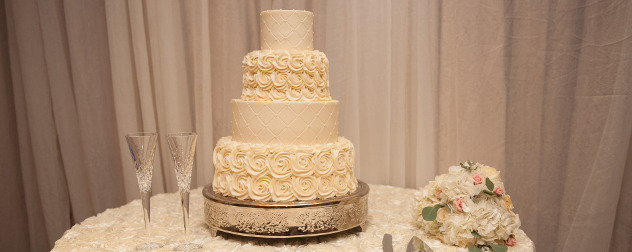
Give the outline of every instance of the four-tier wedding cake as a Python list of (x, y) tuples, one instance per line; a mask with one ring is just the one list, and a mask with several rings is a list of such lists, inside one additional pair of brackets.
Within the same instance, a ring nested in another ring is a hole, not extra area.
[(291, 10), (273, 10), (261, 12), (261, 49), (248, 53), (243, 59), (243, 89), (241, 99), (231, 100), (232, 118), (232, 136), (220, 138), (214, 150), (213, 159), (215, 170), (212, 189), (215, 193), (243, 200), (266, 201), (300, 201), (331, 198), (348, 194), (355, 191), (358, 185), (353, 171), (355, 154), (353, 144), (343, 137), (338, 136), (338, 101), (332, 99), (329, 91), (328, 60), (325, 54), (313, 49), (313, 14), (307, 11)]

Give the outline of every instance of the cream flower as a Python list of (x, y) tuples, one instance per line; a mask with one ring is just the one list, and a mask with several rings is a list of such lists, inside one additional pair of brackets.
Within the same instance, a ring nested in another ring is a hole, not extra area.
[(290, 177), (292, 168), (290, 156), (288, 152), (279, 150), (279, 151), (275, 153), (269, 157), (270, 171), (271, 175), (276, 178), (281, 179)]
[(246, 174), (232, 174), (230, 179), (231, 179), (229, 186), (230, 194), (239, 199), (246, 199), (248, 195), (248, 187), (250, 183)]
[(292, 180), (292, 184), (297, 200), (312, 200), (316, 198), (316, 191), (317, 185), (316, 181), (314, 177), (294, 177)]
[(255, 176), (265, 172), (269, 170), (270, 166), (268, 162), (268, 159), (265, 153), (266, 147), (253, 147), (248, 155), (248, 165), (245, 170), (251, 175)]
[(287, 77), (287, 82), (290, 88), (291, 88), (298, 91), (299, 93), (301, 92), (300, 90), (304, 87), (303, 82), (300, 75), (295, 73), (289, 73)]
[(259, 176), (254, 178), (253, 179), (252, 183), (248, 188), (248, 195), (251, 199), (259, 201), (268, 201), (272, 198), (270, 187), (271, 182), (271, 178), (268, 176)]
[(269, 93), (269, 98), (270, 96), (273, 100), (282, 101), (287, 99), (287, 97), (285, 91), (285, 90), (272, 89)]
[(292, 72), (298, 72), (296, 73), (303, 71), (304, 61), (304, 55), (303, 53), (293, 52), (291, 55), (289, 63), (289, 67)]
[(314, 159), (313, 148), (307, 147), (299, 147), (299, 149), (292, 160), (292, 174), (299, 177), (306, 177), (310, 176), (314, 173), (314, 169), (316, 165)]
[(505, 208), (508, 210), (512, 210), (514, 207), (511, 199), (510, 196), (505, 194), (503, 197), (504, 202), (505, 204)]
[(276, 71), (274, 72), (285, 72), (289, 71), (288, 65), (290, 60), (290, 56), (288, 52), (286, 51), (280, 50), (278, 51), (277, 52), (276, 58), (273, 62), (274, 67), (275, 65)]
[(311, 74), (312, 76), (318, 69), (317, 62), (318, 60), (316, 56), (314, 55), (307, 55), (307, 56), (304, 61), (304, 71)]
[(229, 175), (225, 173), (220, 173), (216, 170), (213, 181), (212, 185), (214, 191), (224, 194), (229, 192), (228, 183), (229, 180), (230, 182), (230, 175)]
[(262, 89), (260, 90), (269, 91), (272, 87), (273, 81), (269, 73), (260, 71), (254, 75), (255, 82), (258, 83), (258, 88)]
[(275, 201), (290, 201), (295, 199), (294, 194), (293, 196), (292, 184), (291, 180), (287, 179), (280, 179), (272, 178), (271, 184), (272, 186), (272, 200)]
[(334, 175), (332, 178), (332, 179), (334, 183), (334, 187), (336, 190), (336, 195), (339, 196), (346, 194), (348, 191), (348, 186), (344, 176), (340, 176)]
[(288, 73), (280, 72), (273, 72), (270, 77), (272, 80), (273, 85), (275, 90), (279, 91), (284, 93), (287, 87), (288, 77)]
[[(225, 172), (229, 170), (230, 168), (230, 151), (226, 148), (216, 148), (214, 152), (215, 152), (214, 158), (213, 162), (214, 162), (215, 169), (220, 172)], [(219, 143), (218, 146), (222, 146)]]
[(330, 151), (326, 149), (325, 149), (318, 153), (316, 157), (316, 173), (319, 175), (324, 176), (332, 174), (334, 169), (333, 164), (334, 162), (333, 157)]
[(323, 176), (318, 179), (318, 188), (317, 192), (320, 198), (327, 199), (325, 198), (330, 198), (335, 196), (334, 183), (331, 176)]
[(247, 160), (246, 153), (248, 150), (248, 146), (239, 146), (231, 152), (229, 158), (230, 169), (233, 173), (237, 174), (244, 173), (246, 170), (247, 164)]
[(274, 65), (273, 64), (275, 61), (275, 56), (272, 54), (265, 54), (260, 57), (257, 62), (258, 67), (260, 70), (268, 72), (273, 70)]
[(496, 180), (499, 176), (499, 171), (491, 167), (487, 166), (482, 166), (481, 168), (485, 174), (485, 176), (489, 177), (491, 181), (492, 180)]

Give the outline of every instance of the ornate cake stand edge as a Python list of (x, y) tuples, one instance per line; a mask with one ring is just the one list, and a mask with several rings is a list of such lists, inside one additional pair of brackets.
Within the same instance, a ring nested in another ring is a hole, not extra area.
[(248, 200), (240, 200), (215, 194), (210, 184), (203, 188), (205, 220), (210, 232), (211, 236), (216, 236), (218, 231), (247, 237), (270, 238), (288, 238), (318, 236), (340, 232), (357, 227), (362, 231), (366, 230), (368, 210), (368, 201), (369, 185), (359, 180), (357, 190), (348, 195), (321, 200), (286, 202), (259, 202)]

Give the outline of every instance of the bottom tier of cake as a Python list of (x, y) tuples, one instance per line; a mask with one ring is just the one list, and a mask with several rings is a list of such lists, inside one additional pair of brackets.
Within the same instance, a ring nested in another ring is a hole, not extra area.
[(336, 142), (319, 145), (269, 145), (245, 143), (233, 141), (230, 136), (221, 138), (216, 145), (213, 158), (215, 169), (213, 184), (213, 192), (226, 196), (234, 197), (241, 200), (249, 199), (257, 201), (287, 201), (325, 199), (348, 194), (356, 190), (358, 183), (353, 172), (355, 154), (353, 144), (342, 136)]

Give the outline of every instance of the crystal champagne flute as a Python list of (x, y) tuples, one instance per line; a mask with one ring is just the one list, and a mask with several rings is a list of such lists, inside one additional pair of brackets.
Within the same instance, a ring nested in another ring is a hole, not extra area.
[(186, 251), (197, 250), (202, 248), (201, 244), (189, 243), (189, 195), (192, 171), (193, 161), (195, 153), (197, 134), (193, 132), (182, 132), (180, 133), (167, 134), (167, 138), (175, 168), (177, 181), (180, 194), (183, 213), (183, 217), (185, 237), (185, 242), (175, 247), (173, 251)]
[(141, 132), (136, 133), (129, 133), (126, 137), (130, 152), (135, 165), (137, 178), (139, 187), (144, 216), (145, 230), (146, 233), (145, 242), (136, 246), (134, 250), (142, 250), (146, 251), (160, 248), (164, 245), (154, 242), (150, 242), (150, 207), (151, 187), (153, 163), (157, 139), (157, 133)]

